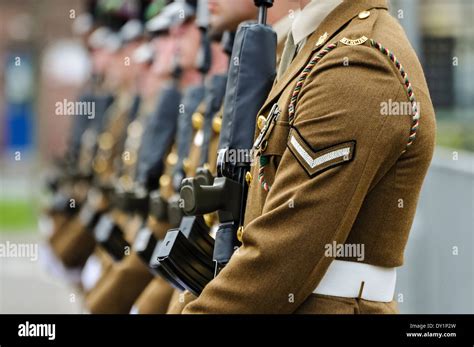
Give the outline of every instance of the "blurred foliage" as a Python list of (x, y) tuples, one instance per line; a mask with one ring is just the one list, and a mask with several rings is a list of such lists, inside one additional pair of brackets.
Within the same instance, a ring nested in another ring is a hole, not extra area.
[(3, 232), (18, 231), (29, 230), (36, 225), (36, 216), (35, 209), (30, 201), (22, 200), (0, 200), (0, 231)]
[(437, 126), (437, 145), (455, 149), (460, 149), (474, 152), (474, 112), (470, 110), (436, 110)]

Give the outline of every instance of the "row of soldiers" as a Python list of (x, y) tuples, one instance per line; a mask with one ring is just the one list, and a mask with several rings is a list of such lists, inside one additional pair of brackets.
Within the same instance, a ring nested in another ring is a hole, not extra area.
[[(203, 177), (215, 177), (228, 68), (236, 29), (242, 21), (257, 19), (257, 9), (252, 0), (239, 1), (232, 5), (225, 1), (218, 1), (219, 11), (210, 18), (207, 1), (157, 1), (91, 2), (88, 11), (76, 20), (75, 27), (87, 46), (93, 63), (93, 75), (79, 102), (95, 103), (95, 118), (77, 115), (72, 128), (69, 149), (64, 159), (56, 163), (48, 183), (53, 195), (51, 205), (47, 208), (48, 232), (51, 259), (58, 258), (66, 274), (80, 276), (79, 285), (85, 296), (86, 309), (93, 313), (155, 313), (178, 312), (194, 295), (176, 288), (149, 266), (155, 244), (150, 239), (162, 241), (168, 230), (179, 226), (183, 216), (181, 199), (179, 194), (182, 179), (199, 174)], [(292, 2), (280, 2), (269, 11), (269, 24), (275, 24), (279, 31), (278, 44), (280, 54), (291, 22), (291, 14), (299, 5)], [(202, 221), (211, 233), (218, 219), (215, 212), (204, 215)]]
[[(95, 103), (95, 119), (78, 115), (72, 129), (69, 151), (64, 159), (56, 162), (49, 183), (53, 198), (45, 212), (49, 246), (49, 266), (76, 280), (84, 294), (86, 310), (92, 313), (356, 313), (391, 313), (397, 310), (393, 299), (397, 267), (403, 263), (403, 253), (416, 209), (418, 195), (432, 155), (434, 143), (434, 115), (422, 69), (402, 29), (388, 13), (386, 0), (314, 0), (286, 1), (258, 0), (91, 0), (88, 14), (75, 22), (93, 61), (93, 75), (79, 102)], [(380, 104), (387, 101), (410, 103), (412, 114), (395, 117), (380, 114)], [(326, 251), (332, 245), (365, 245), (363, 256)]]

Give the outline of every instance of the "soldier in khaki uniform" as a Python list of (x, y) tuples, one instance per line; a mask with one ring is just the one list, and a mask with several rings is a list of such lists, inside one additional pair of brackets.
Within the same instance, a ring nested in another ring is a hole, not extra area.
[[(121, 155), (122, 139), (127, 127), (134, 100), (133, 93), (131, 93), (134, 77), (123, 63), (125, 57), (129, 56), (137, 46), (139, 42), (132, 42), (122, 47), (114, 43), (119, 40), (118, 35), (110, 33), (108, 37), (108, 48), (112, 63), (108, 69), (106, 82), (109, 90), (117, 90), (117, 94), (113, 103), (107, 110), (105, 115), (99, 115), (106, 118), (105, 130), (97, 137), (98, 148), (92, 162), (96, 183), (103, 187), (110, 187), (114, 172), (116, 159)], [(80, 220), (80, 216), (76, 215), (64, 228), (62, 232), (51, 239), (51, 244), (54, 251), (67, 268), (82, 267), (94, 248), (95, 242), (91, 234), (86, 231)], [(90, 163), (90, 157), (86, 150), (83, 150), (79, 159), (81, 167), (87, 167)], [(84, 136), (89, 136), (86, 132)]]
[[(137, 87), (141, 100), (135, 120), (128, 125), (126, 139), (124, 145), (124, 151), (127, 155), (121, 155), (121, 164), (120, 170), (116, 170), (117, 177), (114, 181), (115, 186), (119, 186), (123, 190), (129, 189), (129, 186), (133, 184), (133, 178), (135, 175), (138, 152), (141, 143), (143, 130), (156, 104), (158, 86), (156, 77), (150, 73), (154, 52), (149, 42), (143, 44), (132, 53), (131, 58), (132, 64), (137, 66), (140, 70)], [(109, 272), (113, 266), (113, 261), (108, 252), (98, 245), (95, 249), (95, 253), (89, 257), (81, 274), (83, 287), (86, 293), (86, 302), (88, 302), (94, 291), (103, 285)], [(113, 209), (110, 215), (116, 224), (120, 226), (120, 229), (126, 231), (125, 238), (131, 241), (143, 222), (141, 217), (137, 215), (129, 215), (117, 209)], [(127, 290), (132, 292), (134, 287), (140, 286), (141, 280), (135, 280), (133, 286), (128, 286)], [(130, 261), (140, 262), (136, 258)], [(147, 271), (144, 275), (148, 275)]]
[[(248, 179), (250, 185), (241, 247), (237, 250), (228, 264), (206, 287), (199, 298), (184, 307), (184, 313), (394, 313), (398, 310), (393, 299), (397, 268), (403, 264), (403, 254), (413, 220), (420, 190), (433, 153), (435, 133), (435, 116), (422, 68), (400, 25), (388, 14), (386, 0), (368, 0), (328, 1), (312, 0), (302, 9), (300, 21), (296, 18), (285, 48), (278, 78), (258, 116), (262, 116), (256, 136), (262, 133), (254, 147), (256, 158)], [(333, 244), (344, 246), (364, 245), (362, 257), (355, 257), (349, 253), (327, 252)], [(386, 104), (409, 105), (407, 114), (386, 112)]]
[(112, 63), (114, 56), (110, 52), (103, 37), (107, 30), (104, 26), (100, 31), (98, 36), (94, 30), (96, 25), (100, 22), (95, 4), (91, 3), (86, 12), (78, 16), (73, 23), (73, 32), (80, 37), (89, 53), (92, 70), (91, 75), (86, 83), (80, 100), (94, 103), (95, 116), (93, 120), (83, 116), (76, 117), (70, 130), (69, 148), (60, 162), (53, 164), (49, 176), (49, 184), (54, 194), (50, 205), (44, 210), (44, 214), (40, 217), (39, 226), (41, 232), (45, 234), (47, 241), (42, 247), (43, 263), (48, 271), (66, 280), (72, 284), (78, 284), (80, 268), (74, 267), (66, 267), (65, 265), (75, 266), (79, 263), (68, 257), (70, 259), (61, 259), (56, 256), (69, 240), (66, 230), (74, 226), (75, 217), (80, 205), (85, 201), (90, 185), (88, 178), (91, 169), (90, 164), (93, 158), (93, 152), (95, 141), (88, 141), (91, 137), (85, 134), (96, 133), (101, 127), (101, 118), (113, 99), (107, 85), (108, 77), (108, 66)]
[[(214, 165), (217, 159), (217, 146), (219, 137), (220, 127), (219, 129), (220, 109), (213, 118), (211, 133), (208, 145), (204, 144), (205, 122), (205, 112), (213, 112), (211, 106), (207, 104), (214, 101), (216, 97), (210, 98), (206, 95), (194, 113), (192, 119), (193, 132), (189, 152), (186, 158), (184, 158), (183, 167), (187, 178), (195, 175), (198, 168), (201, 167), (201, 162), (207, 156), (207, 160), (203, 165), (208, 168), (211, 173), (215, 174), (216, 169)], [(169, 305), (173, 306), (175, 302), (179, 302), (179, 290), (173, 290), (177, 293), (169, 292), (170, 284), (160, 276), (156, 276), (137, 299), (130, 313), (139, 314), (149, 314), (166, 313)], [(211, 42), (211, 56), (212, 54), (210, 69), (207, 74), (206, 81), (208, 88), (215, 85), (213, 78), (217, 78), (225, 82), (223, 77), (226, 73), (229, 62), (228, 56), (224, 53), (221, 45), (217, 42)], [(161, 227), (161, 239), (163, 239), (170, 227), (166, 228)], [(212, 226), (214, 219), (210, 216), (205, 216), (207, 224)], [(170, 183), (167, 187), (161, 187), (160, 190), (166, 189), (168, 190), (173, 189), (172, 193), (176, 193)], [(171, 293), (174, 298), (170, 303)], [(166, 307), (163, 306), (166, 299)]]
[[(133, 250), (124, 259), (113, 265), (111, 269), (98, 284), (87, 298), (87, 306), (92, 313), (129, 313), (133, 303), (153, 278), (147, 266)], [(195, 68), (194, 63), (196, 53), (199, 47), (199, 32), (192, 19), (193, 12), (186, 15), (186, 21), (174, 22), (170, 29), (170, 36), (165, 38), (170, 48), (170, 54), (166, 54), (165, 47), (159, 42), (164, 39), (161, 37), (154, 41), (157, 47), (157, 58), (151, 68), (156, 77), (163, 80), (170, 79), (174, 68), (173, 60), (179, 51), (179, 62), (182, 73), (179, 81), (181, 89), (200, 83), (201, 76)], [(166, 160), (163, 176), (155, 178), (160, 180), (160, 193), (163, 198), (169, 199), (173, 192), (171, 186), (165, 182), (173, 168), (175, 154), (172, 149)], [(165, 313), (173, 289), (163, 280), (158, 280), (162, 296), (157, 304), (159, 313)], [(152, 217), (148, 219), (147, 223), (157, 239), (161, 239), (171, 226), (165, 221), (159, 221)], [(133, 245), (135, 231), (128, 226), (124, 231), (132, 237), (128, 241)], [(155, 19), (164, 19), (159, 14)], [(162, 10), (165, 15), (166, 10)]]

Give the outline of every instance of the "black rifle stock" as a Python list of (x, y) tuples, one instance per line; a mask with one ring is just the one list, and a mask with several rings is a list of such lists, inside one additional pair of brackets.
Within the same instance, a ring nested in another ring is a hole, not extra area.
[[(208, 23), (209, 19), (206, 1), (200, 1), (198, 5), (197, 16), (196, 21), (201, 32), (201, 42), (200, 49), (196, 63), (197, 68), (202, 76), (202, 84), (194, 86), (188, 87), (183, 98), (184, 112), (179, 118), (178, 123), (178, 131), (176, 140), (178, 160), (173, 169), (172, 178), (172, 184), (175, 191), (179, 191), (180, 185), (182, 180), (185, 176), (184, 161), (188, 156), (193, 138), (192, 123), (193, 114), (206, 95), (206, 87), (204, 83), (205, 77), (209, 72), (211, 65), (211, 42), (207, 32)], [(136, 250), (138, 254), (145, 263), (149, 265), (152, 273), (162, 276), (177, 288), (183, 289), (180, 284), (172, 279), (159, 263), (157, 259), (157, 253), (162, 240), (157, 240), (148, 228), (144, 228), (141, 235), (136, 239)], [(175, 194), (168, 201), (163, 197), (158, 190), (150, 193), (150, 214), (160, 221), (166, 221), (175, 227), (179, 225), (183, 216), (179, 194)]]
[[(265, 24), (267, 8), (272, 6), (274, 0), (255, 0), (255, 4), (259, 7), (259, 24), (244, 24), (240, 26), (235, 38), (227, 83), (217, 166), (219, 175), (213, 181), (203, 184), (196, 178), (184, 179), (181, 190), (181, 197), (184, 202), (185, 214), (200, 215), (218, 211), (219, 223), (212, 254), (202, 254), (197, 251), (197, 240), (188, 238), (179, 230), (171, 230), (165, 238), (166, 243), (162, 244), (159, 254), (159, 260), (175, 281), (196, 295), (200, 293), (206, 284), (225, 266), (240, 243), (237, 239), (237, 232), (243, 223), (248, 188), (245, 177), (250, 168), (251, 156), (255, 130), (255, 118), (270, 90), (275, 76), (276, 66), (276, 33)], [(213, 262), (212, 271), (209, 271), (209, 265)]]
[[(114, 190), (109, 192), (111, 204), (111, 208), (117, 208), (125, 212), (136, 213), (146, 216), (149, 209), (149, 191), (155, 187), (154, 183), (161, 174), (163, 165), (162, 163), (176, 133), (178, 108), (181, 97), (177, 84), (178, 75), (175, 80), (162, 88), (155, 111), (148, 119), (138, 155), (138, 165), (135, 179), (137, 188), (129, 192), (119, 192)], [(96, 240), (111, 256), (116, 261), (123, 259), (125, 248), (130, 249), (130, 245), (125, 239), (123, 230), (108, 216), (104, 213), (98, 218), (93, 218), (96, 222), (92, 230)]]

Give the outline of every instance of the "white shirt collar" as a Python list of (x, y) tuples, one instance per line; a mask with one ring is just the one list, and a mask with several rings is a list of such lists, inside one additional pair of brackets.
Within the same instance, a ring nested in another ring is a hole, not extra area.
[(342, 0), (313, 0), (308, 4), (296, 15), (292, 25), (291, 31), (295, 45), (297, 45), (304, 41), (307, 37), (313, 33), (327, 16), (338, 6), (344, 1)]
[[(272, 27), (273, 29), (276, 33), (278, 42), (286, 40), (286, 38), (288, 34), (292, 27), (294, 21), (297, 17), (300, 12), (300, 10), (298, 9), (294, 11), (292, 15), (289, 14), (284, 16), (273, 24)], [(282, 0), (277, 0), (280, 1)]]

